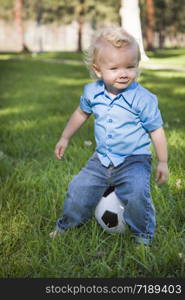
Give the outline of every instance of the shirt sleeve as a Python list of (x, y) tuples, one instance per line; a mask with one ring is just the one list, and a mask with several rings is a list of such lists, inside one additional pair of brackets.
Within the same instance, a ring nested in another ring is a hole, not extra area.
[(142, 98), (140, 102), (142, 104), (139, 110), (139, 114), (142, 125), (148, 132), (155, 130), (159, 128), (163, 125), (163, 122), (160, 111), (158, 107), (158, 101), (156, 96), (152, 94), (153, 95), (151, 95), (147, 97), (142, 101)]
[(81, 110), (85, 112), (86, 113), (91, 114), (92, 112), (91, 104), (89, 100), (83, 95), (80, 97), (80, 106)]

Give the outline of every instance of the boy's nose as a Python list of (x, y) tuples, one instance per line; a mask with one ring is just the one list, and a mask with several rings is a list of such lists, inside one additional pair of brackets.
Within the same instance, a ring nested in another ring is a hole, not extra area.
[(125, 70), (121, 72), (120, 73), (120, 77), (123, 78), (128, 76), (127, 71)]

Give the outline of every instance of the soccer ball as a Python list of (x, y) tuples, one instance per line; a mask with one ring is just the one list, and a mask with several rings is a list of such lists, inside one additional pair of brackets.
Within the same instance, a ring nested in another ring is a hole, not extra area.
[(95, 209), (95, 217), (97, 221), (104, 230), (109, 233), (124, 233), (126, 225), (124, 220), (123, 217), (124, 207), (122, 206), (120, 201), (116, 195), (114, 191), (114, 187), (110, 187), (105, 193), (101, 199), (100, 200)]

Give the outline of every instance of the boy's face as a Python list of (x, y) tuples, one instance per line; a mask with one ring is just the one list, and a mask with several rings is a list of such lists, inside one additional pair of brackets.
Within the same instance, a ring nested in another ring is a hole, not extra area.
[(98, 78), (103, 80), (107, 89), (110, 94), (116, 95), (126, 88), (136, 79), (138, 70), (138, 49), (134, 44), (133, 46), (117, 48), (110, 44), (109, 45), (99, 50), (99, 51), (96, 63), (93, 66), (95, 72)]

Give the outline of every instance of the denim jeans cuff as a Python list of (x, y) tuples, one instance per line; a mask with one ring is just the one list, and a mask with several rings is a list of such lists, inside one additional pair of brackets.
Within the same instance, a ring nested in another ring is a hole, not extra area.
[(63, 234), (67, 231), (65, 229), (61, 228), (59, 228), (61, 227), (57, 224), (55, 228), (55, 231), (58, 233)]

